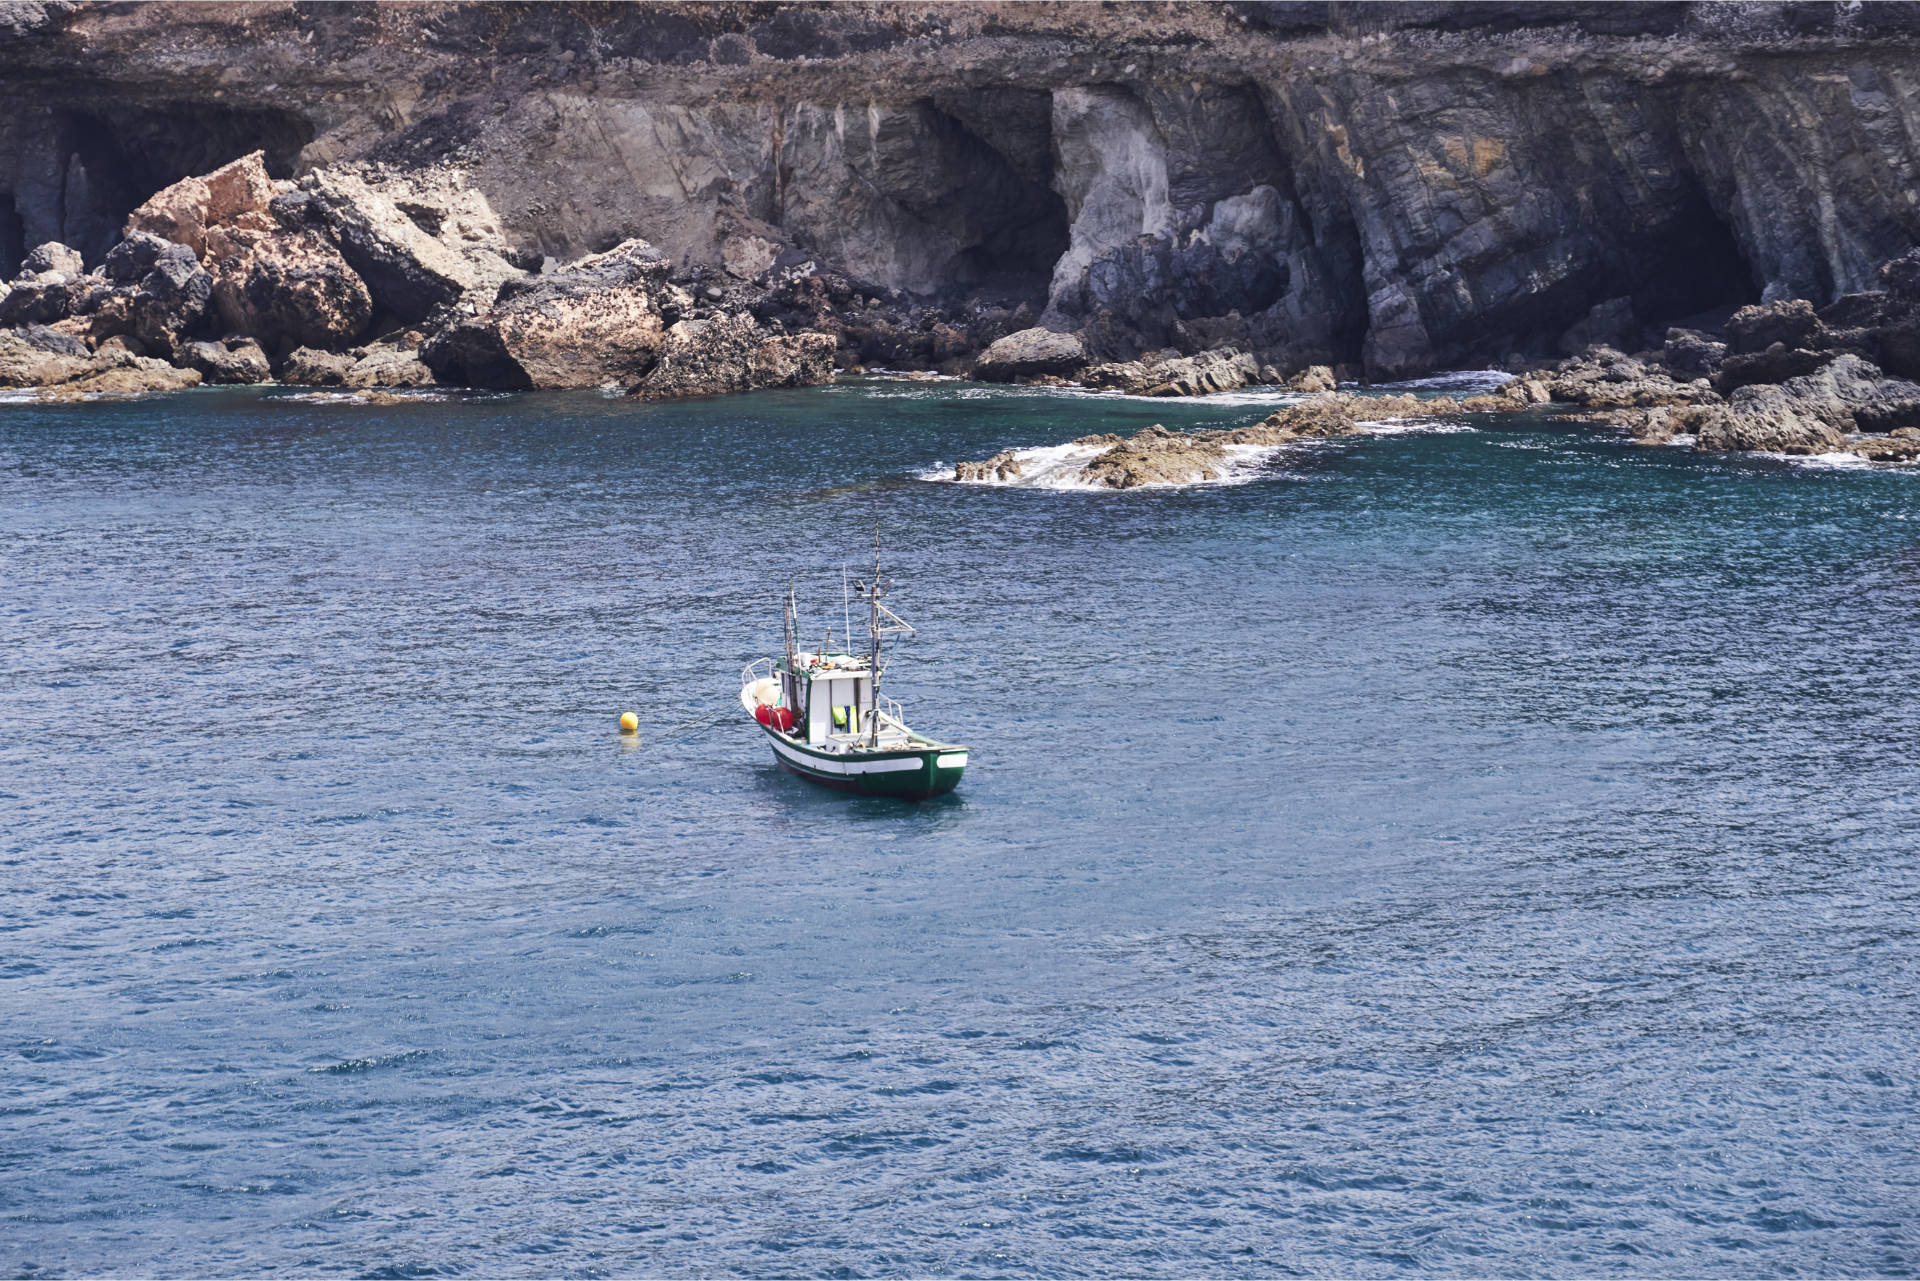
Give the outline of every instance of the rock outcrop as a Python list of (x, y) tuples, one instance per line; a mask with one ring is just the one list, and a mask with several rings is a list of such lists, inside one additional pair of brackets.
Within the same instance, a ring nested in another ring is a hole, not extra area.
[(438, 334), (422, 348), (421, 358), (443, 381), (504, 389), (591, 387), (612, 383), (631, 387), (651, 372), (664, 329), (663, 306), (672, 264), (645, 240), (633, 239), (606, 252), (585, 257), (556, 272), (505, 283), (491, 308)]
[[(1680, 387), (1711, 375), (1716, 395), (1810, 376), (1841, 353), (1920, 378), (1919, 266), (1878, 273), (1920, 240), (1920, 144), (1901, 113), (1920, 74), (1920, 11), (1904, 3), (1334, 4), (931, 5), (893, 0), (858, 6), (429, 4), (361, 10), (272, 0), (257, 5), (60, 3), (19, 6), (0, 50), (0, 269), (51, 243), (78, 254), (38, 260), (0, 297), (0, 323), (60, 325), (92, 344), (125, 336), (178, 359), (181, 344), (252, 336), (276, 360), (303, 344), (343, 351), (375, 334), (418, 328), (436, 378), (501, 386), (638, 385), (671, 326), (748, 314), (770, 332), (829, 334), (839, 362), (1043, 380), (1143, 362), (1168, 349), (1206, 367), (1155, 385), (1216, 388), (1230, 349), (1273, 382), (1319, 365), (1381, 380), (1480, 362), (1518, 369), (1595, 345), (1664, 357), (1664, 374)], [(214, 282), (210, 313), (141, 319), (134, 296), (153, 262), (91, 275), (129, 229), (186, 248)], [(637, 299), (548, 291), (554, 268), (642, 238), (672, 266)], [(594, 334), (613, 345), (570, 360), (559, 345)], [(1652, 390), (1610, 408), (1648, 411)]]
[(1040, 377), (1062, 378), (1079, 373), (1087, 365), (1087, 353), (1079, 336), (1036, 327), (1018, 331), (996, 340), (979, 356), (974, 368), (975, 376), (986, 381), (1009, 382)]
[[(1088, 452), (1085, 460), (1072, 469), (1071, 479), (1082, 485), (1121, 490), (1150, 486), (1190, 484), (1219, 478), (1231, 465), (1235, 449), (1269, 449), (1302, 441), (1365, 434), (1370, 424), (1461, 413), (1464, 407), (1448, 397), (1424, 398), (1409, 394), (1377, 398), (1326, 392), (1277, 411), (1258, 423), (1237, 429), (1175, 432), (1157, 423), (1128, 437), (1109, 434), (1084, 437), (1069, 443)], [(1008, 483), (1021, 479), (1029, 462), (1020, 450), (1006, 450), (985, 460), (960, 462), (953, 479), (966, 483)]]
[(776, 335), (768, 332), (747, 316), (723, 316), (708, 320), (681, 320), (665, 332), (650, 373), (629, 393), (645, 399), (667, 399), (820, 384), (833, 380), (834, 339), (824, 334)]
[(1228, 347), (1186, 357), (1171, 349), (1140, 360), (1094, 366), (1083, 373), (1080, 380), (1087, 386), (1147, 396), (1189, 396), (1234, 390), (1259, 380), (1260, 374), (1252, 356)]
[(512, 252), (477, 192), (451, 184), (458, 197), (448, 200), (445, 174), (437, 191), (394, 179), (391, 196), (351, 170), (333, 169), (311, 172), (302, 182), (312, 214), (327, 225), (347, 262), (364, 282), (383, 314), (397, 323), (421, 322), (437, 308), (455, 305), (474, 295), (481, 306), (490, 304), (502, 283), (525, 274), (507, 258)]
[(1699, 420), (1695, 447), (1700, 450), (1752, 450), (1802, 454), (1833, 452), (1846, 446), (1849, 433), (1884, 433), (1920, 426), (1920, 385), (1892, 377), (1855, 355), (1838, 356), (1815, 372), (1774, 386), (1748, 385), (1734, 391), (1724, 408)]

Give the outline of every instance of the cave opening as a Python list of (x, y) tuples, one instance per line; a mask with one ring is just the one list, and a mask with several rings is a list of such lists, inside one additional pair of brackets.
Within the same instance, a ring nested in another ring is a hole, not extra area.
[(1052, 188), (1052, 100), (1049, 92), (1000, 87), (944, 92), (922, 102), (936, 133), (946, 137), (939, 150), (953, 170), (945, 184), (947, 206), (936, 220), (955, 230), (963, 244), (941, 271), (948, 289), (1015, 302), (1045, 300), (1054, 267), (1070, 245), (1070, 224), (1064, 199)]
[(19, 270), (27, 251), (24, 222), (11, 192), (0, 192), (0, 276), (11, 277)]
[(1729, 224), (1711, 206), (1703, 192), (1696, 192), (1666, 225), (1660, 238), (1638, 257), (1632, 293), (1635, 314), (1647, 325), (1661, 327), (1682, 320), (1728, 314), (1734, 309), (1760, 300), (1761, 287)]
[(979, 242), (957, 253), (948, 265), (947, 274), (952, 284), (978, 294), (1003, 295), (1028, 302), (1046, 296), (1054, 266), (1069, 246), (1069, 225), (1063, 200), (1049, 191), (1050, 200), (1035, 202), (1036, 207), (1013, 216), (1013, 220), (989, 225)]
[(77, 109), (60, 113), (61, 134), (67, 151), (61, 238), (90, 261), (97, 261), (116, 240), (128, 214), (155, 192), (183, 178), (204, 174), (251, 152), (261, 150), (269, 173), (275, 177), (292, 177), (300, 152), (315, 134), (311, 124), (294, 113), (278, 109), (248, 109), (198, 104), (172, 104), (158, 107), (98, 114)]

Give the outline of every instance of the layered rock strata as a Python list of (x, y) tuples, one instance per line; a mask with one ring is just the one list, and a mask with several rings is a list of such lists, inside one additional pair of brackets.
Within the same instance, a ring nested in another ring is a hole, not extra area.
[[(258, 189), (219, 190), (222, 167), (257, 150), (273, 178), (300, 182), (297, 216), (323, 231), (374, 301), (369, 333), (434, 323), (446, 310), (484, 312), (514, 274), (648, 241), (696, 288), (694, 305), (662, 324), (729, 314), (832, 335), (842, 364), (951, 368), (1022, 328), (1076, 336), (1091, 366), (1232, 348), (1283, 378), (1316, 363), (1386, 378), (1517, 355), (1537, 360), (1603, 343), (1630, 352), (1694, 313), (1799, 298), (1818, 309), (1872, 286), (1873, 267), (1915, 243), (1920, 162), (1908, 109), (1920, 70), (1914, 9), (1900, 3), (1269, 3), (1082, 5), (879, 3), (869, 5), (117, 4), (38, 0), (8, 6), (0, 42), (0, 267), (55, 241), (97, 264), (140, 205), (142, 228), (190, 248), (229, 203), (257, 204)], [(153, 193), (190, 177), (201, 181), (154, 205)]]

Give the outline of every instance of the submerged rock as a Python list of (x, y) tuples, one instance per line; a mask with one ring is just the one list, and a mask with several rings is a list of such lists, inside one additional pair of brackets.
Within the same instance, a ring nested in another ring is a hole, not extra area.
[[(1069, 443), (1100, 450), (1071, 472), (1071, 480), (1112, 489), (1129, 489), (1145, 485), (1186, 484), (1219, 478), (1230, 464), (1234, 447), (1274, 447), (1301, 441), (1364, 434), (1368, 423), (1462, 413), (1462, 404), (1448, 398), (1423, 399), (1412, 394), (1384, 397), (1364, 397), (1327, 392), (1279, 410), (1258, 423), (1242, 428), (1173, 432), (1158, 423), (1127, 438), (1112, 434), (1083, 437)], [(954, 475), (955, 481), (1001, 483), (1016, 481), (1025, 474), (1026, 461), (1017, 450), (1007, 450), (984, 460), (958, 463)]]

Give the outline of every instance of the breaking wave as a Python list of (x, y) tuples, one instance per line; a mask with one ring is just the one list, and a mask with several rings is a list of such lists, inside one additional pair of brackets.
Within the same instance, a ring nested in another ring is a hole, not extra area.
[[(1112, 493), (1123, 492), (1085, 480), (1078, 471), (1106, 450), (1108, 446), (1071, 444), (1034, 447), (1012, 451), (1023, 466), (1020, 476), (1005, 480), (956, 480), (954, 466), (939, 462), (914, 474), (918, 480), (992, 487)], [(1135, 487), (1139, 489), (1183, 488), (1195, 485), (1228, 485), (1249, 483), (1265, 473), (1265, 464), (1288, 447), (1283, 445), (1265, 446), (1235, 445), (1224, 447), (1227, 455), (1220, 474), (1211, 479), (1187, 482), (1155, 482)]]

